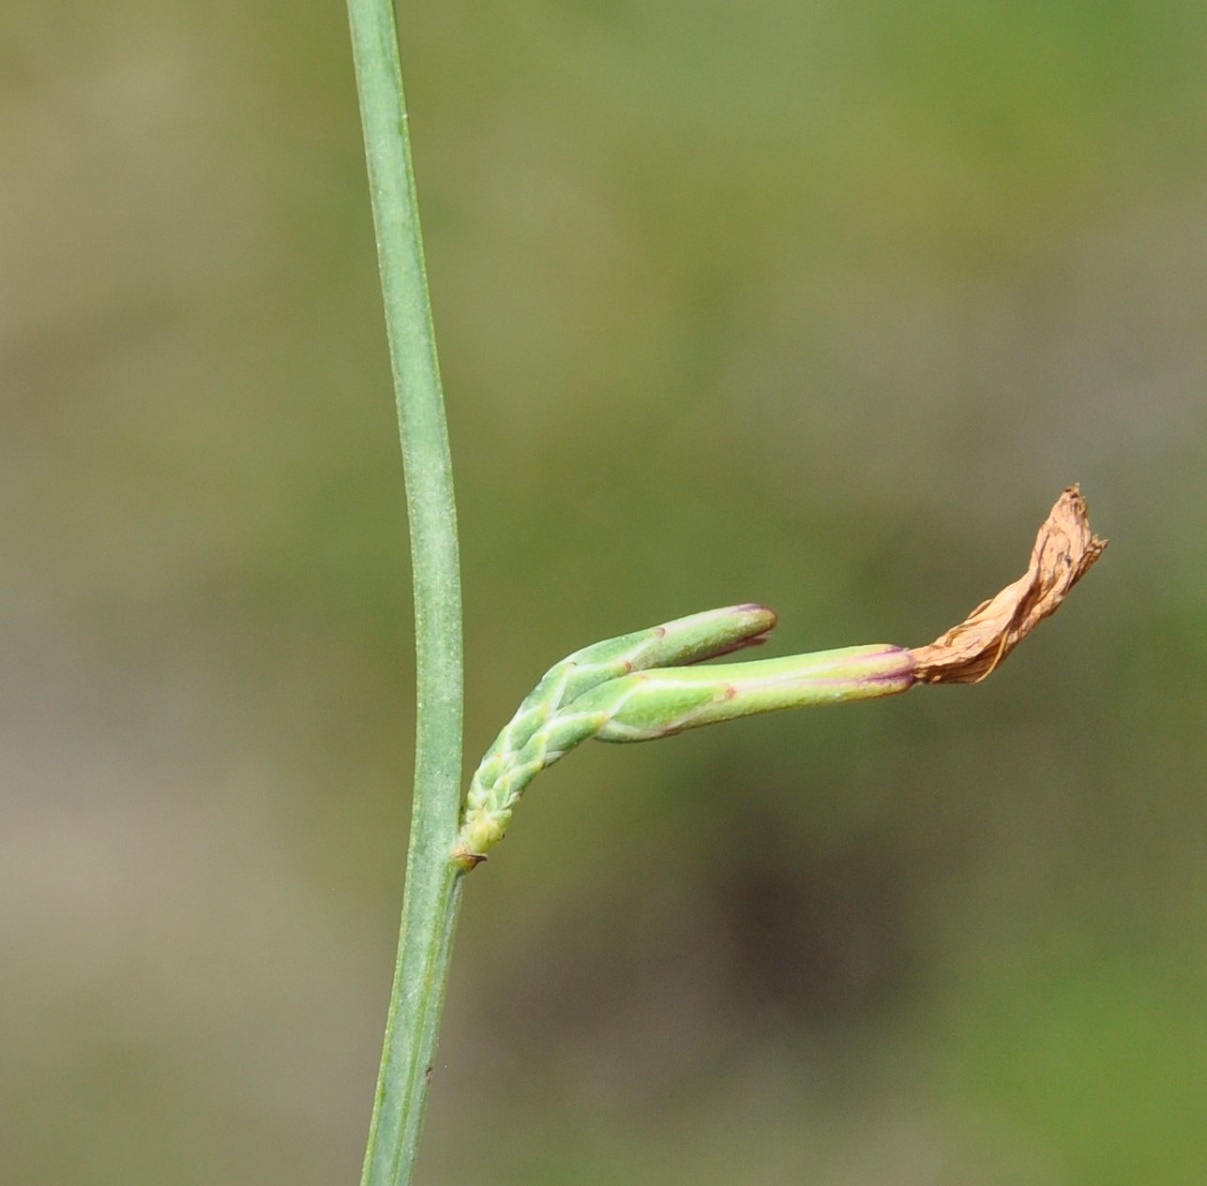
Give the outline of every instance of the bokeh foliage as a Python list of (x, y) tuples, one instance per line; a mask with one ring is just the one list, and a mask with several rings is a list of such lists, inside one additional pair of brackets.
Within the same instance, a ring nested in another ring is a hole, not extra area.
[[(1035, 528), (1062, 485), (1080, 480), (1111, 551), (1063, 611), (982, 688), (740, 723), (644, 747), (590, 747), (541, 777), (506, 843), (468, 886), (421, 1180), (570, 1185), (602, 1182), (1197, 1186), (1207, 1154), (1207, 808), (1204, 804), (1207, 528), (1207, 9), (1192, 0), (930, 0), (916, 4), (452, 1), (401, 9), (415, 144), (459, 486), (467, 623), (471, 764), (548, 663), (587, 642), (712, 606), (759, 599), (780, 611), (780, 653), (867, 642), (924, 643), (1022, 570)], [(102, 1184), (354, 1181), (368, 1115), (401, 886), (411, 709), (405, 522), (350, 63), (341, 5), (9, 2), (0, 15), (0, 400), (5, 589), (0, 852), (0, 1146), (8, 1181)]]

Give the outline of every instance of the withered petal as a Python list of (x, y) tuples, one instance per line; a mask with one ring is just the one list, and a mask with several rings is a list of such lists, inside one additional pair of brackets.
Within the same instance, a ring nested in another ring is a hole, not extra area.
[(1064, 490), (1038, 534), (1026, 574), (977, 607), (965, 620), (928, 645), (910, 650), (917, 680), (930, 683), (974, 683), (986, 678), (1039, 622), (1057, 610), (1072, 587), (1098, 559), (1108, 543), (1091, 533), (1086, 504), (1076, 484)]

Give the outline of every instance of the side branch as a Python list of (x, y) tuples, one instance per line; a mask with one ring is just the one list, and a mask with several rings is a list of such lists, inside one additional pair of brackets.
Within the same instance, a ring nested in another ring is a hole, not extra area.
[(551, 668), (486, 754), (472, 780), (451, 862), (463, 871), (474, 868), (504, 835), (524, 788), (540, 772), (587, 738), (623, 743), (660, 738), (704, 725), (775, 710), (875, 698), (901, 693), (920, 683), (975, 683), (988, 676), (1034, 627), (1058, 608), (1072, 587), (1099, 557), (1107, 544), (1090, 531), (1085, 503), (1076, 485), (1065, 490), (1039, 531), (1027, 572), (932, 644), (911, 650), (883, 643), (789, 657), (719, 665), (685, 666), (763, 641), (776, 620), (765, 606), (747, 605), (715, 610), (588, 646)]

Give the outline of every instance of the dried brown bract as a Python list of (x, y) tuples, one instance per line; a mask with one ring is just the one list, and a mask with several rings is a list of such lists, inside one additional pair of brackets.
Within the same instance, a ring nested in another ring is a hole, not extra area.
[(911, 650), (917, 680), (930, 683), (975, 683), (987, 677), (1006, 656), (1043, 619), (1057, 610), (1070, 590), (1099, 557), (1108, 543), (1091, 533), (1085, 502), (1076, 484), (1064, 490), (1038, 534), (1026, 574), (974, 610), (963, 622), (949, 630), (932, 644)]

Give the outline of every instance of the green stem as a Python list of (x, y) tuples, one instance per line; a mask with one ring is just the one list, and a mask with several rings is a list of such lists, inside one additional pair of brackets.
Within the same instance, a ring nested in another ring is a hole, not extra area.
[(462, 665), (460, 585), (451, 463), (423, 255), (394, 13), (390, 0), (347, 0), (404, 464), (412, 556), (417, 656), (417, 706), (414, 796), (399, 949), (361, 1186), (405, 1186), (411, 1179), (436, 1043), (460, 895), (460, 871), (448, 861), (457, 831), (461, 785)]

